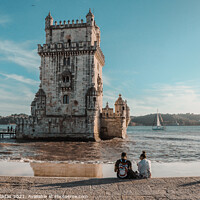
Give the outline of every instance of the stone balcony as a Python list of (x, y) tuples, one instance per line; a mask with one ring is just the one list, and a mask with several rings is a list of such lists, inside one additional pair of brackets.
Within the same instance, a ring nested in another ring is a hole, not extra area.
[(95, 40), (94, 45), (91, 45), (91, 42), (71, 42), (71, 44), (67, 43), (69, 42), (63, 43), (59, 43), (43, 44), (43, 46), (40, 44), (38, 44), (38, 54), (48, 53), (65, 52), (71, 52), (88, 51), (97, 51), (100, 55), (103, 60), (105, 59), (100, 47), (98, 46), (96, 41)]

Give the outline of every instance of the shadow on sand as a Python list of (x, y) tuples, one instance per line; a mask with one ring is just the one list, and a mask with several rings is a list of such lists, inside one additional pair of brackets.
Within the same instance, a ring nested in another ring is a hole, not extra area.
[(198, 184), (200, 184), (200, 181), (194, 181), (196, 182), (192, 182), (185, 184), (179, 185), (182, 187), (183, 187), (186, 186), (184, 187), (188, 186), (192, 186)]
[(51, 187), (62, 188), (66, 188), (82, 186), (92, 186), (96, 185), (109, 184), (123, 182), (128, 182), (134, 179), (126, 179), (110, 178), (95, 178), (91, 179), (78, 181), (68, 182), (63, 183), (47, 184), (39, 185), (35, 187)]

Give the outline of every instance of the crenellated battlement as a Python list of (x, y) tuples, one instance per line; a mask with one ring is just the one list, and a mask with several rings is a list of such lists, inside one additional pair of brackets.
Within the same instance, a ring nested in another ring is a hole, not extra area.
[(61, 21), (62, 20), (58, 21), (60, 22), (54, 21), (54, 24), (49, 27), (52, 29), (57, 29), (61, 28), (59, 29), (70, 28), (79, 28), (86, 27), (87, 25), (87, 23), (84, 23), (83, 19), (82, 18), (80, 22), (77, 18), (77, 20), (75, 20), (69, 21), (71, 20), (65, 21), (67, 20)]

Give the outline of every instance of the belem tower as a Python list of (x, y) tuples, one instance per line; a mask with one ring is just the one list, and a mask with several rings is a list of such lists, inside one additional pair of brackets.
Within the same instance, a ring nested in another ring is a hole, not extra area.
[(40, 85), (34, 99), (31, 104), (31, 116), (26, 119), (20, 118), (17, 123), (17, 139), (52, 139), (81, 140), (90, 140), (97, 141), (101, 139), (108, 139), (116, 137), (126, 138), (126, 130), (130, 120), (130, 109), (120, 95), (115, 103), (115, 114), (112, 107), (111, 109), (107, 103), (106, 107), (102, 109), (103, 91), (102, 69), (105, 61), (100, 46), (100, 30), (95, 22), (93, 14), (90, 9), (86, 17), (86, 24), (82, 20), (57, 22), (53, 23), (53, 19), (50, 12), (45, 20), (46, 43), (42, 45), (38, 44), (38, 53), (41, 57), (40, 76)]

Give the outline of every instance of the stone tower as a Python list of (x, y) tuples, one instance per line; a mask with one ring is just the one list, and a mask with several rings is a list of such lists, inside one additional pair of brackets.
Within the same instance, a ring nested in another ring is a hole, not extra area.
[[(17, 138), (30, 138), (35, 139), (48, 138), (55, 139), (60, 138), (64, 139), (89, 140), (99, 140), (101, 135), (100, 133), (103, 129), (101, 127), (101, 123), (106, 121), (106, 119), (102, 121), (102, 101), (103, 93), (102, 70), (104, 63), (104, 56), (100, 47), (100, 29), (96, 24), (91, 9), (86, 16), (86, 23), (78, 20), (74, 21), (61, 21), (53, 23), (53, 18), (49, 12), (45, 20), (46, 43), (42, 45), (38, 44), (38, 53), (41, 57), (40, 76), (40, 86), (31, 105), (31, 116), (27, 119), (23, 119), (19, 120), (18, 124)], [(120, 126), (126, 127), (123, 113), (120, 102), (114, 106), (121, 115), (115, 117), (121, 125)], [(119, 133), (115, 136), (120, 137)], [(124, 133), (120, 136), (124, 137)], [(125, 104), (122, 106), (126, 108)]]

